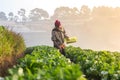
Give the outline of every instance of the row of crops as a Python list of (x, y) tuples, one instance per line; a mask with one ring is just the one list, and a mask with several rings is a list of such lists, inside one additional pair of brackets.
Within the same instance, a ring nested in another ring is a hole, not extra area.
[(71, 59), (71, 61), (73, 61), (75, 63), (80, 65), (81, 67), (82, 72), (85, 74), (88, 80), (120, 80), (120, 53), (116, 52), (104, 51), (95, 51), (88, 49), (84, 49), (84, 50), (79, 48), (78, 46), (78, 48), (70, 46), (71, 47), (67, 47), (66, 50), (67, 54), (66, 57)]
[(86, 80), (86, 79), (81, 70), (81, 67), (77, 64), (72, 63), (69, 58), (67, 58), (61, 54), (60, 54), (58, 50), (52, 47), (44, 46), (35, 46), (37, 47), (33, 47), (27, 48), (26, 52), (26, 56), (23, 58), (22, 58), (19, 60), (18, 61), (19, 64), (18, 64), (11, 69), (9, 69), (9, 76), (5, 77), (5, 80)]
[(68, 53), (64, 56), (61, 54), (60, 54), (58, 50), (52, 47), (46, 46), (35, 46), (37, 47), (33, 47), (27, 48), (25, 57), (18, 60), (19, 64), (15, 66), (11, 69), (9, 69), (9, 76), (5, 77), (5, 80), (120, 80), (120, 53), (116, 52), (104, 51), (95, 51), (88, 49), (82, 49), (78, 47), (74, 47), (70, 46), (66, 48), (66, 53)]

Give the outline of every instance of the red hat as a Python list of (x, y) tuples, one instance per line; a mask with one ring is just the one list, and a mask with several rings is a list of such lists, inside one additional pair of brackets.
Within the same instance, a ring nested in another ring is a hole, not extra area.
[(61, 26), (61, 24), (59, 20), (56, 20), (55, 23), (55, 27), (57, 27)]

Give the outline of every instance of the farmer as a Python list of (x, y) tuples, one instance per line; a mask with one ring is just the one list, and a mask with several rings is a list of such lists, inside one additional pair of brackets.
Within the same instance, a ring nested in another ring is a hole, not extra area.
[(55, 26), (52, 30), (52, 40), (55, 48), (59, 49), (60, 53), (64, 55), (65, 55), (65, 49), (64, 51), (65, 47), (64, 41), (65, 37), (67, 39), (69, 39), (69, 38), (66, 34), (65, 30), (62, 26), (59, 20), (56, 20), (54, 24)]

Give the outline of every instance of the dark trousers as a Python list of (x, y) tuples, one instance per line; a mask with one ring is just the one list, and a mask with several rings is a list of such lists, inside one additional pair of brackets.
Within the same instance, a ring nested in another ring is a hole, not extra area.
[(59, 49), (59, 52), (65, 56), (66, 52), (65, 54), (65, 49), (63, 48), (59, 48), (59, 47), (54, 45), (55, 48)]
[(65, 52), (64, 48), (60, 48), (62, 49), (59, 49), (60, 53), (64, 55), (64, 57), (66, 53)]

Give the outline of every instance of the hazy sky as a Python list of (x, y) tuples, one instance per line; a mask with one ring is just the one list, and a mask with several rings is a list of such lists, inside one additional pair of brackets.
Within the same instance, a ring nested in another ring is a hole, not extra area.
[(51, 15), (53, 14), (56, 7), (65, 6), (73, 8), (71, 7), (77, 7), (79, 10), (82, 5), (87, 5), (91, 8), (94, 6), (103, 6), (101, 5), (116, 7), (116, 6), (119, 7), (120, 5), (120, 0), (0, 0), (0, 11), (3, 11), (7, 13), (12, 12), (14, 12), (15, 15), (19, 9), (20, 11), (20, 8), (24, 8), (28, 13), (31, 9), (37, 8), (41, 8), (45, 10)]

